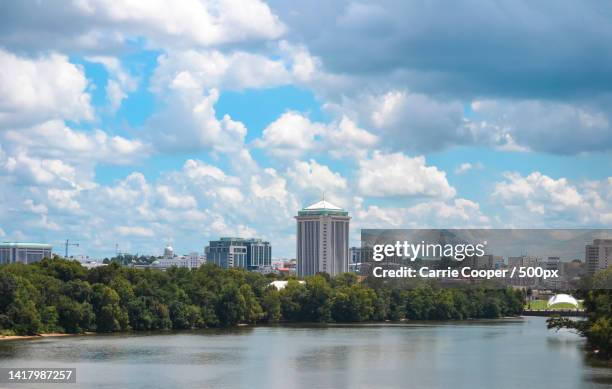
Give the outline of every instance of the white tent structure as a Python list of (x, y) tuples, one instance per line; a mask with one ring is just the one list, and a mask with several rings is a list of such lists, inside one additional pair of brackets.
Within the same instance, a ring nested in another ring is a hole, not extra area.
[[(272, 282), (267, 286), (273, 286), (279, 291), (283, 289), (287, 286), (288, 282), (289, 281), (285, 281), (277, 280)], [(306, 282), (302, 280), (299, 280), (298, 283), (303, 284)]]
[(566, 303), (574, 305), (577, 309), (579, 307), (579, 303), (578, 302), (575, 298), (570, 295), (566, 294), (559, 294), (552, 296), (548, 301), (547, 306), (549, 307), (556, 304), (561, 303)]

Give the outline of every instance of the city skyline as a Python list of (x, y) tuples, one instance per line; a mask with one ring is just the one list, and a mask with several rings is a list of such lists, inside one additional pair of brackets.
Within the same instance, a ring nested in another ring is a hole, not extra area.
[(59, 248), (67, 238), (81, 245), (70, 249), (71, 254), (100, 258), (113, 256), (117, 244), (124, 252), (154, 254), (169, 237), (178, 252), (187, 253), (220, 236), (257, 236), (274, 244), (275, 257), (295, 257), (295, 212), (325, 197), (351, 214), (350, 246), (358, 245), (360, 228), (609, 228), (612, 224), (612, 104), (610, 4), (581, 3), (570, 9), (552, 2), (442, 3), (429, 7), (417, 2), (287, 4), (283, 2), (202, 3), (194, 0), (181, 4), (148, 3), (92, 2), (7, 2), (0, 5), (0, 233), (0, 241), (45, 242)]

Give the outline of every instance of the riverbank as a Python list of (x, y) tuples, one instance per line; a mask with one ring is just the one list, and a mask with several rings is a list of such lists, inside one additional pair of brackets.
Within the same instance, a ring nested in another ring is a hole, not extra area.
[(0, 341), (5, 340), (16, 340), (37, 339), (51, 337), (63, 337), (79, 335), (91, 335), (96, 333), (94, 332), (88, 332), (84, 333), (77, 334), (65, 333), (48, 333), (33, 335), (0, 335)]
[(403, 319), (394, 321), (390, 320), (378, 321), (356, 322), (288, 322), (266, 323), (248, 324), (250, 323), (239, 323), (234, 326), (224, 327), (210, 327), (206, 328), (151, 330), (133, 330), (109, 332), (96, 332), (90, 331), (82, 333), (46, 333), (34, 335), (0, 335), (0, 340), (26, 340), (57, 337), (70, 337), (84, 335), (155, 335), (166, 334), (171, 335), (179, 333), (191, 334), (203, 331), (224, 331), (248, 328), (276, 328), (280, 327), (295, 328), (303, 327), (305, 328), (363, 327), (365, 328), (375, 326), (427, 325), (431, 326), (436, 325), (450, 325), (473, 324), (481, 323), (485, 324), (498, 323), (522, 319), (522, 316), (506, 316), (497, 318), (481, 318), (457, 320), (413, 320)]

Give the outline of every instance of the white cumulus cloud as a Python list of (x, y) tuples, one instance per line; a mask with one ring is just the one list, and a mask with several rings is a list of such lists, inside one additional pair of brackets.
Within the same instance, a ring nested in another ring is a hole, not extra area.
[(424, 156), (409, 157), (401, 153), (384, 154), (376, 151), (370, 159), (364, 159), (359, 162), (358, 185), (360, 192), (365, 196), (386, 197), (422, 196), (428, 197), (451, 198), (455, 196), (456, 190), (447, 182), (446, 173), (433, 166), (427, 166)]
[(52, 119), (88, 120), (93, 118), (94, 112), (90, 102), (91, 97), (87, 90), (88, 82), (83, 71), (80, 67), (69, 62), (66, 56), (54, 53), (31, 58), (21, 57), (0, 48), (0, 106), (0, 129), (9, 127), (21, 127)]

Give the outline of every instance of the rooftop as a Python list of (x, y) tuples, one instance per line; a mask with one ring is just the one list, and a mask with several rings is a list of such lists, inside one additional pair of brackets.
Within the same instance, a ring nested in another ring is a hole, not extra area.
[(39, 243), (17, 242), (2, 242), (0, 245), (2, 247), (7, 247), (24, 248), (28, 247), (29, 248), (40, 248), (51, 249), (52, 247), (51, 245), (47, 244)]
[(307, 207), (303, 209), (306, 210), (318, 210), (322, 209), (333, 210), (342, 210), (341, 208), (323, 199), (324, 200), (322, 200)]
[(317, 215), (329, 215), (344, 216), (348, 216), (348, 212), (345, 210), (329, 202), (324, 199), (304, 208), (298, 212), (298, 216)]

